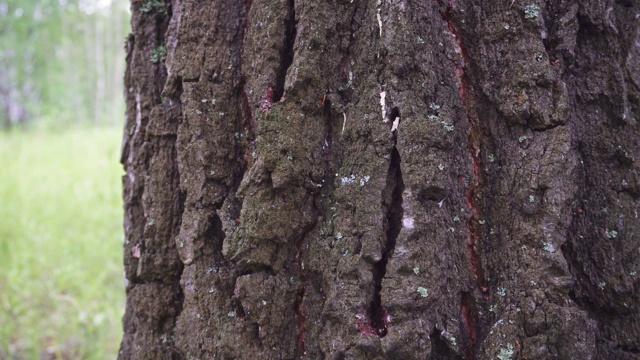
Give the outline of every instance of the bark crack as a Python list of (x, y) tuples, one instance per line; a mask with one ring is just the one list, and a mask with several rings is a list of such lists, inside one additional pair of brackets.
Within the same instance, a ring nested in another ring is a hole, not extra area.
[(461, 318), (464, 320), (461, 329), (465, 339), (464, 350), (465, 356), (465, 360), (475, 360), (475, 347), (477, 340), (477, 330), (476, 326), (477, 320), (476, 316), (477, 312), (474, 305), (474, 300), (471, 294), (467, 292), (463, 292), (461, 296), (460, 306)]
[(432, 349), (432, 353), (435, 355), (434, 358), (441, 359), (451, 359), (460, 360), (462, 359), (451, 347), (448, 343), (451, 340), (447, 340), (444, 335), (448, 332), (440, 330), (435, 326), (429, 337), (431, 342)]
[[(394, 252), (397, 238), (400, 232), (402, 225), (403, 209), (402, 205), (403, 199), (404, 184), (401, 167), (401, 158), (398, 150), (396, 146), (397, 142), (397, 134), (394, 130), (393, 135), (394, 146), (391, 151), (391, 156), (389, 168), (387, 175), (386, 187), (383, 193), (383, 204), (385, 211), (386, 240), (384, 245), (381, 259), (375, 263), (373, 268), (374, 286), (374, 295), (369, 308), (369, 316), (371, 328), (374, 329), (377, 336), (382, 337), (386, 336), (390, 323), (387, 312), (382, 303), (381, 293), (382, 289), (382, 282), (386, 274), (388, 262)], [(398, 109), (394, 108), (391, 113), (391, 117), (396, 118), (400, 116)]]
[(285, 36), (284, 45), (280, 55), (281, 57), (281, 61), (277, 76), (276, 82), (273, 91), (273, 103), (280, 101), (283, 97), (287, 71), (293, 62), (295, 41), (297, 33), (295, 14), (295, 0), (289, 0), (289, 10), (288, 15), (285, 21)]
[[(473, 107), (474, 101), (470, 100), (472, 90), (469, 75), (466, 71), (466, 66), (470, 63), (468, 54), (464, 46), (462, 37), (453, 15), (455, 2), (451, 2), (450, 6), (441, 15), (444, 24), (452, 34), (454, 39), (453, 44), (460, 56), (458, 60), (454, 62), (454, 71), (457, 78), (460, 96), (469, 125), (467, 144), (467, 150), (472, 161), (473, 171), (473, 176), (470, 187), (466, 194), (466, 201), (471, 214), (468, 221), (468, 236), (467, 251), (471, 267), (471, 272), (477, 288), (486, 300), (489, 291), (478, 250), (478, 243), (480, 239), (480, 210), (478, 206), (477, 193), (483, 184), (481, 156), (481, 144), (482, 132), (477, 115)], [(463, 292), (460, 301), (462, 323), (461, 329), (466, 335), (466, 343), (464, 347), (465, 359), (470, 360), (475, 359), (475, 348), (477, 340), (478, 324), (477, 310), (472, 294), (468, 292)]]

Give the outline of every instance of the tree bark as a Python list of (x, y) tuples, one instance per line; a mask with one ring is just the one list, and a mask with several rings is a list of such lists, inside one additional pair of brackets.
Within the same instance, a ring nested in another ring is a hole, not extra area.
[[(640, 191), (640, 60), (639, 2), (628, 0), (488, 1), (470, 0), (276, 0), (156, 1), (133, 2), (132, 34), (128, 37), (126, 83), (127, 119), (123, 145), (127, 302), (120, 359), (549, 359), (640, 359), (640, 223), (638, 218)], [(165, 46), (167, 59), (150, 58)]]

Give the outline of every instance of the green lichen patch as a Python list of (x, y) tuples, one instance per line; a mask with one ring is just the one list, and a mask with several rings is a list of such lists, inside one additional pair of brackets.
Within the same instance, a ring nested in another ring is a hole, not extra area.
[(166, 59), (167, 54), (167, 50), (165, 46), (161, 45), (162, 46), (159, 46), (155, 49), (152, 52), (151, 59), (150, 57), (151, 62), (155, 63), (164, 62)]
[(428, 289), (427, 289), (423, 287), (419, 287), (418, 286), (417, 291), (420, 295), (420, 296), (424, 298), (428, 297), (429, 294)]
[(146, 13), (153, 12), (155, 12), (163, 14), (167, 14), (167, 10), (172, 5), (169, 3), (165, 3), (164, 1), (156, 0), (144, 0), (139, 8), (139, 11)]
[(540, 7), (536, 4), (530, 4), (526, 6), (524, 10), (526, 20), (527, 19), (532, 19), (537, 18), (540, 14)]

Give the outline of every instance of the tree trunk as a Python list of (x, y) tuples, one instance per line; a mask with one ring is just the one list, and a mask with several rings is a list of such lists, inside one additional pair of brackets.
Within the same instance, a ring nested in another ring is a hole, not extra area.
[(638, 218), (640, 191), (640, 60), (639, 2), (630, 0), (485, 1), (473, 0), (260, 0), (172, 1), (142, 0), (133, 3), (132, 35), (128, 38), (126, 84), (127, 120), (123, 146), (127, 306), (120, 359), (640, 359), (640, 223)]

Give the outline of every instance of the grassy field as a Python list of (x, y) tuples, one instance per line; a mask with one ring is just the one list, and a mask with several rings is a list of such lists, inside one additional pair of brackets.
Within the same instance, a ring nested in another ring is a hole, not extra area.
[(124, 293), (122, 257), (121, 253), (123, 236), (122, 225), (121, 176), (123, 171), (118, 163), (121, 133), (120, 129), (93, 129), (50, 133), (0, 133), (0, 233), (0, 359), (112, 359), (116, 357), (121, 335), (121, 319), (124, 308)]

